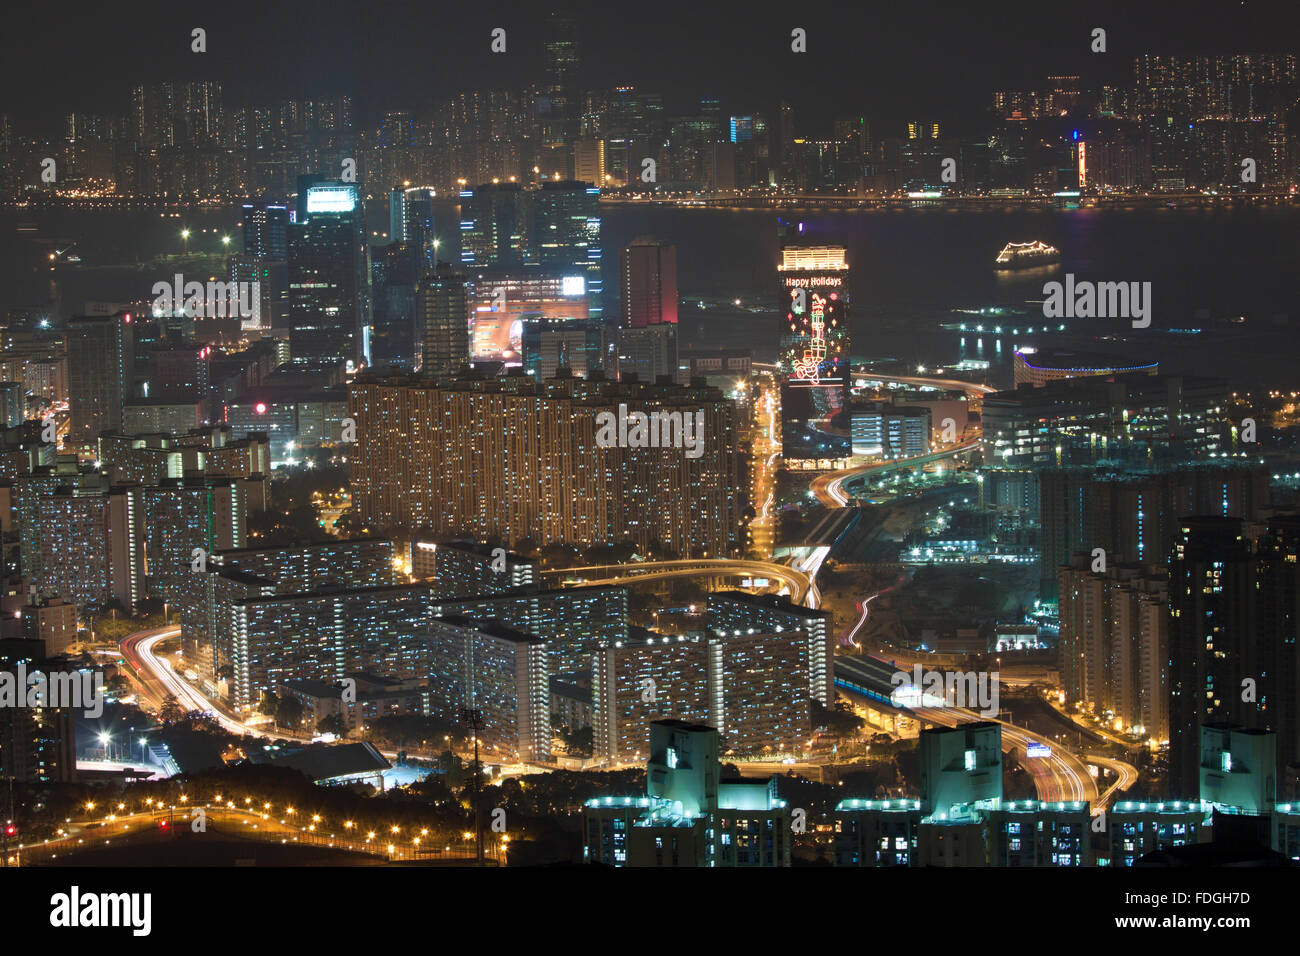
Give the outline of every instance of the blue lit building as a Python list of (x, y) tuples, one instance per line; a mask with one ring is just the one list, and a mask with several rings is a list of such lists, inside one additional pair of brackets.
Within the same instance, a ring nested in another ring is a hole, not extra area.
[(583, 806), (584, 861), (616, 866), (675, 867), (786, 867), (790, 865), (790, 810), (776, 794), (776, 779), (721, 782), (717, 731), (711, 727), (674, 720), (663, 720), (652, 723), (645, 797), (594, 797)]

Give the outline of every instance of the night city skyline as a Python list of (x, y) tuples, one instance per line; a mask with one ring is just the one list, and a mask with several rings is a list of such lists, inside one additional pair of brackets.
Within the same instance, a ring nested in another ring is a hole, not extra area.
[(586, 901), (589, 883), (669, 889), (663, 869), (815, 870), (806, 903), (878, 894), (896, 919), (1001, 909), (1018, 929), (1257, 928), (1285, 910), (1276, 873), (1300, 862), (1300, 386), (1295, 367), (1300, 238), (1300, 25), (1293, 5), (1254, 2), (957, 5), (607, 5), (249, 4), (13, 11), (0, 45), (0, 861), (0, 900), (54, 929), (105, 925), (174, 941), (201, 900), (275, 902), (311, 940), (338, 941), (311, 909), (335, 897), (398, 925), (479, 880), (545, 868), (539, 888)]

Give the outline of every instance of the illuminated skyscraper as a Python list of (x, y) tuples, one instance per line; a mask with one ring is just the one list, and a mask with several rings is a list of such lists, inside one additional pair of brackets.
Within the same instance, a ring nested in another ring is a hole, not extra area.
[(782, 262), (777, 266), (786, 313), (786, 330), (780, 342), (783, 454), (788, 459), (841, 459), (851, 455), (850, 424), (848, 420), (849, 306), (848, 267), (843, 246), (805, 245), (787, 237), (782, 226)]
[(469, 318), (466, 287), (468, 277), (448, 264), (444, 264), (435, 269), (426, 270), (416, 290), (416, 316), (421, 328), (423, 372), (432, 375), (446, 375), (456, 371), (469, 359)]
[(639, 237), (622, 251), (620, 273), (622, 301), (622, 325), (627, 328), (638, 328), (661, 323), (678, 323), (678, 298), (676, 248), (670, 244), (657, 241), (649, 237)]
[(284, 260), (287, 256), (288, 207), (286, 203), (261, 200), (243, 202), (242, 208), (244, 251), (246, 255), (260, 259)]
[(319, 182), (308, 186), (299, 204), (305, 216), (288, 228), (290, 353), (294, 362), (332, 362), (357, 364), (368, 361), (368, 335), (371, 322), (369, 253), (365, 235), (364, 212), (357, 183)]
[(548, 18), (544, 34), (546, 81), (544, 91), (544, 110), (541, 134), (544, 143), (569, 142), (576, 136), (580, 108), (577, 75), (579, 64), (579, 45), (576, 19), (568, 12), (552, 12)]
[(575, 181), (553, 180), (542, 183), (540, 189), (525, 189), (517, 183), (492, 183), (461, 192), (461, 263), (468, 268), (495, 267), (516, 272), (521, 266), (539, 267), (542, 274), (571, 280), (580, 276), (588, 302), (588, 315), (592, 318), (602, 317), (601, 230), (598, 187)]
[(518, 183), (492, 183), (461, 191), (461, 261), (464, 266), (477, 268), (496, 267), (514, 269), (537, 262), (532, 225), (532, 192), (527, 192)]
[(584, 275), (590, 316), (596, 320), (603, 316), (601, 221), (599, 213), (599, 187), (576, 181), (545, 181), (535, 196), (535, 218), (533, 224), (538, 264), (556, 275)]
[(434, 265), (433, 243), (435, 238), (433, 209), (434, 191), (428, 187), (399, 187), (391, 189), (389, 201), (389, 238), (392, 243), (403, 242), (412, 244), (429, 267)]

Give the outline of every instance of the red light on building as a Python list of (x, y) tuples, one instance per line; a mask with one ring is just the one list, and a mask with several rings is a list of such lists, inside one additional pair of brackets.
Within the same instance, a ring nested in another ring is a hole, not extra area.
[(256, 413), (260, 415), (265, 414), (267, 410), (267, 404), (260, 402), (256, 404), (255, 409)]

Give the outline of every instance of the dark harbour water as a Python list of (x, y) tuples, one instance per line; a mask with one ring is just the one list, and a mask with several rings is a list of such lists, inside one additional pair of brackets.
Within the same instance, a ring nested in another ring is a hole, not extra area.
[[(1300, 209), (1240, 209), (1192, 209), (950, 212), (937, 209), (826, 213), (805, 218), (804, 238), (846, 245), (850, 264), (852, 354), (862, 358), (894, 357), (911, 364), (950, 363), (961, 357), (988, 359), (994, 379), (1007, 378), (1012, 345), (1086, 348), (1144, 360), (1158, 359), (1170, 370), (1225, 375), (1238, 384), (1294, 385), (1300, 338)], [(770, 312), (683, 308), (683, 341), (752, 347), (760, 357), (771, 358), (780, 329), (775, 310), (776, 219), (773, 213), (615, 206), (602, 210), (608, 312), (617, 296), (618, 250), (640, 234), (675, 243), (682, 296), (772, 303)], [(0, 212), (0, 308), (43, 302), (50, 295), (52, 275), (43, 261), (48, 251), (74, 242), (86, 266), (127, 264), (182, 250), (181, 227), (190, 228), (189, 249), (217, 253), (224, 233), (240, 248), (236, 210), (160, 216), (158, 212)], [(979, 348), (973, 335), (962, 350), (957, 335), (938, 331), (939, 322), (958, 320), (951, 309), (999, 306), (1025, 309), (1041, 325), (1042, 285), (1067, 273), (1086, 280), (1152, 282), (1152, 327), (1141, 331), (1120, 320), (1074, 320), (1068, 337), (1040, 335), (1005, 340), (1000, 354), (991, 336)], [(83, 310), (86, 300), (116, 301), (147, 296), (161, 274), (130, 269), (78, 268), (53, 274), (64, 316)], [(1063, 251), (1059, 269), (1002, 275), (991, 264), (1005, 242), (1043, 239)], [(438, 211), (444, 249), (456, 249), (456, 208), (449, 204)], [(371, 225), (385, 228), (383, 203), (370, 203)], [(1170, 335), (1166, 328), (1205, 328), (1201, 335)], [(36, 224), (36, 233), (17, 233), (19, 222)], [(1224, 323), (1229, 316), (1245, 316), (1242, 324)]]
[[(970, 213), (933, 210), (823, 214), (805, 220), (805, 238), (846, 245), (850, 268), (852, 355), (863, 358), (896, 357), (910, 364), (950, 363), (964, 357), (990, 360), (993, 379), (1008, 380), (1012, 345), (1085, 348), (1145, 360), (1157, 359), (1169, 370), (1226, 376), (1240, 384), (1295, 384), (1300, 356), (1300, 210), (1277, 209), (1214, 211), (1162, 209), (1138, 212), (1092, 210)], [(653, 209), (612, 212), (603, 219), (607, 250), (643, 232), (677, 243), (681, 293), (734, 298), (773, 293), (774, 269), (779, 256), (774, 217), (764, 213)], [(990, 336), (979, 349), (972, 335), (961, 349), (959, 335), (938, 331), (938, 323), (961, 320), (952, 308), (1015, 307), (1031, 313), (1019, 323), (1042, 325), (1042, 291), (1045, 281), (1062, 280), (1069, 271), (1079, 280), (1152, 282), (1152, 327), (1135, 331), (1127, 320), (1070, 320), (1070, 334), (1008, 337), (1000, 354)], [(999, 274), (991, 264), (1006, 241), (1046, 240), (1063, 252), (1058, 268)], [(704, 325), (702, 337), (719, 344), (742, 342), (762, 352), (779, 335), (779, 322), (746, 316)], [(1167, 328), (1203, 327), (1201, 335), (1169, 334)], [(1231, 316), (1246, 316), (1242, 325), (1221, 321)]]

